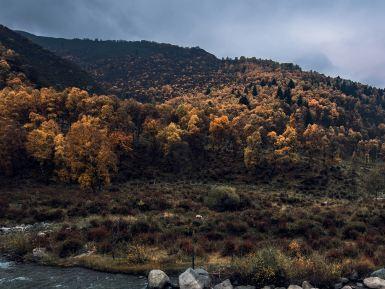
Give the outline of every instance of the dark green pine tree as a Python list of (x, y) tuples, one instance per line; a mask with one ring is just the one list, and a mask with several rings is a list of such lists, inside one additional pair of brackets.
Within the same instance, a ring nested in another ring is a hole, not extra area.
[(258, 91), (255, 85), (253, 85), (252, 92), (252, 94), (254, 97), (258, 95)]
[(305, 122), (305, 126), (306, 128), (309, 124), (313, 124), (314, 122), (313, 117), (310, 110), (311, 109), (307, 109), (307, 110), (304, 121)]
[(284, 99), (284, 95), (281, 87), (280, 85), (277, 90), (276, 96), (280, 99), (283, 100)]
[(244, 88), (244, 94), (248, 95), (246, 94), (248, 94), (248, 89), (246, 85)]
[(293, 80), (291, 78), (288, 84), (288, 86), (290, 89), (294, 89), (295, 88), (295, 84)]
[(211, 88), (209, 87), (208, 86), (205, 92), (205, 95), (209, 95), (211, 92)]
[(297, 99), (297, 104), (298, 106), (302, 106), (303, 104), (303, 98), (301, 94)]
[(248, 99), (246, 95), (244, 95), (239, 99), (239, 103), (245, 105), (249, 108), (250, 108), (250, 104)]
[(291, 105), (292, 101), (291, 90), (290, 88), (287, 88), (284, 93), (284, 97), (283, 97), (288, 104)]

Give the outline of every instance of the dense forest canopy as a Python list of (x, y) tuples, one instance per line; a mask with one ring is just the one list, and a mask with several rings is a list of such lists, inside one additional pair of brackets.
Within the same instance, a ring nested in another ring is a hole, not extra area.
[[(159, 64), (150, 61), (125, 73), (147, 71), (148, 65), (163, 88), (159, 91), (152, 87), (158, 96), (157, 100), (144, 103), (111, 95), (97, 95), (80, 88), (68, 87), (63, 90), (47, 87), (39, 88), (36, 82), (14, 64), (24, 62), (24, 57), (7, 46), (8, 42), (2, 41), (0, 52), (0, 170), (2, 175), (10, 176), (19, 174), (40, 175), (43, 179), (79, 183), (82, 187), (96, 189), (109, 184), (113, 180), (125, 179), (129, 177), (154, 177), (172, 172), (181, 176), (202, 178), (251, 180), (264, 179), (279, 175), (284, 177), (304, 174), (317, 176), (332, 169), (342, 170), (340, 164), (345, 161), (366, 163), (377, 162), (385, 157), (385, 94), (384, 90), (338, 78), (331, 78), (315, 72), (304, 72), (298, 66), (251, 58), (219, 60), (212, 56), (195, 56), (204, 53), (198, 49), (188, 49), (183, 52), (177, 46), (161, 45), (178, 63), (178, 53), (187, 54), (182, 57), (191, 60), (191, 71), (204, 71), (204, 77), (210, 77), (209, 81), (193, 82), (181, 89), (180, 84), (187, 74), (177, 71), (179, 81), (164, 85), (164, 75), (156, 74)], [(107, 42), (84, 40), (63, 41), (63, 47), (77, 47), (81, 45), (97, 47), (103, 51), (110, 46), (128, 49), (134, 44), (127, 42)], [(159, 44), (144, 42), (144, 46), (151, 47), (151, 55), (155, 55)], [(111, 64), (109, 70), (94, 63), (103, 72), (115, 69), (124, 71), (124, 65), (116, 68)], [(129, 56), (138, 66), (140, 57)], [(196, 63), (196, 57), (206, 59)], [(215, 64), (207, 66), (203, 64), (210, 61)], [(188, 92), (182, 93), (188, 87)]]

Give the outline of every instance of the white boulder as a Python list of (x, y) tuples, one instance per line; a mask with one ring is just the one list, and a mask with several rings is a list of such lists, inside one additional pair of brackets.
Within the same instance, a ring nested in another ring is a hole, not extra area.
[(209, 288), (211, 281), (208, 272), (203, 269), (197, 269), (195, 270), (191, 268), (189, 268), (183, 273), (179, 276), (179, 283), (180, 289), (200, 289)]
[(151, 270), (148, 276), (148, 288), (153, 289), (161, 289), (165, 288), (166, 285), (170, 283), (170, 279), (163, 271), (159, 270)]
[(32, 254), (34, 260), (40, 260), (46, 257), (47, 256), (47, 252), (46, 248), (45, 248), (38, 247), (33, 249)]
[(214, 286), (214, 289), (233, 289), (233, 287), (230, 281), (230, 280), (227, 279), (221, 283)]
[(297, 285), (289, 285), (288, 289), (302, 289), (302, 287)]
[(385, 289), (385, 280), (382, 279), (378, 277), (370, 277), (363, 280), (363, 281), (366, 287), (373, 289)]

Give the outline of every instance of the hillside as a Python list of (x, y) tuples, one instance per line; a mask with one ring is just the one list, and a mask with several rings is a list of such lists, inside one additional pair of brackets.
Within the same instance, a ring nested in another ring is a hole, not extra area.
[[(56, 178), (67, 181), (71, 180), (94, 189), (112, 181), (132, 177), (174, 176), (234, 180), (264, 180), (275, 177), (295, 180), (294, 187), (303, 190), (350, 191), (351, 187), (366, 186), (354, 177), (361, 166), (376, 164), (385, 158), (385, 91), (345, 79), (328, 77), (315, 72), (307, 72), (292, 64), (280, 64), (275, 61), (243, 58), (220, 60), (198, 48), (181, 48), (173, 45), (142, 42), (71, 40), (37, 37), (41, 44), (74, 61), (100, 69), (100, 77), (106, 79), (107, 74), (132, 76), (128, 82), (121, 80), (121, 83), (140, 93), (145, 100), (157, 96), (159, 102), (142, 103), (113, 96), (93, 95), (80, 89), (69, 87), (62, 91), (42, 89), (31, 90), (29, 80), (35, 80), (28, 75), (16, 81), (12, 78), (2, 83), (7, 86), (0, 94), (0, 114), (4, 119), (4, 126), (10, 123), (19, 128), (19, 149), (12, 153), (18, 146), (9, 147), (3, 142), (4, 152), (11, 151), (3, 166), (8, 175), (12, 169), (12, 154), (23, 160), (15, 162), (20, 167), (44, 170), (47, 178)], [(35, 61), (34, 54), (11, 53), (5, 49), (2, 53), (2, 74), (5, 81), (15, 57), (32, 58), (27, 63)], [(96, 141), (96, 135), (100, 134), (94, 151), (87, 152), (78, 142), (76, 129), (89, 130), (92, 144)], [(3, 43), (22, 52), (32, 44), (33, 51), (44, 51), (22, 37), (10, 40)], [(80, 146), (75, 150), (98, 155), (102, 151), (106, 160), (91, 165), (76, 154), (72, 145)], [(47, 67), (61, 71), (67, 68), (68, 61), (51, 63), (56, 57), (47, 51)], [(136, 66), (125, 66), (122, 57), (129, 57)], [(174, 79), (169, 73), (157, 74), (163, 69), (175, 71)], [(58, 149), (62, 146), (69, 152), (59, 157)], [(103, 84), (114, 88), (114, 77)], [(152, 83), (159, 84), (159, 90), (147, 87)], [(190, 74), (184, 70), (188, 63), (192, 64)], [(47, 146), (43, 156), (37, 147)], [(169, 77), (165, 88), (163, 75)], [(79, 158), (84, 160), (80, 168)], [(74, 153), (72, 160), (67, 156)], [(116, 67), (114, 61), (121, 63)], [(10, 35), (14, 34), (3, 28)]]
[(223, 63), (213, 55), (197, 47), (191, 48), (184, 48), (173, 45), (146, 41), (109, 41), (82, 39), (67, 39), (37, 36), (29, 33), (19, 31), (19, 33), (36, 43), (60, 56), (77, 64), (92, 75), (99, 84), (109, 93), (115, 94), (126, 99), (132, 97), (144, 101), (163, 100), (174, 96), (186, 94), (193, 89), (204, 90), (209, 86), (226, 83), (232, 75), (218, 73)]
[[(313, 72), (304, 72), (298, 66), (242, 57), (237, 60), (221, 60), (221, 69), (216, 72), (218, 82), (231, 75), (226, 83), (202, 90), (197, 86), (184, 95), (164, 99), (159, 103), (142, 103), (132, 100), (123, 100), (113, 96), (93, 95), (76, 88), (68, 88), (63, 91), (42, 89), (33, 91), (26, 82), (10, 83), (0, 94), (0, 115), (3, 119), (2, 137), (20, 141), (17, 145), (2, 143), (5, 162), (1, 164), (3, 172), (9, 175), (22, 168), (30, 174), (59, 181), (80, 183), (83, 187), (95, 189), (126, 178), (180, 177), (218, 180), (265, 181), (274, 178), (292, 182), (288, 185), (302, 191), (344, 194), (366, 188), (368, 177), (355, 178), (361, 166), (377, 165), (385, 155), (384, 135), (385, 125), (385, 94), (383, 90), (339, 78), (332, 78)], [(377, 182), (377, 187), (369, 189), (377, 193), (383, 182)], [(12, 131), (6, 130), (9, 126), (16, 128)]]
[(46, 50), (32, 42), (28, 39), (13, 31), (4, 26), (0, 25), (0, 44), (7, 49), (11, 49), (15, 54), (9, 62), (12, 70), (16, 72), (21, 72), (26, 75), (30, 81), (39, 87), (43, 87), (52, 86), (59, 89), (62, 89), (69, 86), (74, 86), (91, 89), (94, 88), (94, 83), (92, 79), (87, 73), (83, 71), (76, 65), (57, 56), (50, 51)]

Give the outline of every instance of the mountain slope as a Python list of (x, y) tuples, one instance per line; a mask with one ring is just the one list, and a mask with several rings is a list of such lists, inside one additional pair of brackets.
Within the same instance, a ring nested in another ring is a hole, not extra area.
[(133, 97), (140, 100), (146, 101), (155, 99), (162, 100), (189, 92), (193, 89), (205, 89), (209, 86), (228, 81), (227, 75), (219, 75), (218, 71), (223, 63), (213, 55), (199, 48), (184, 48), (173, 45), (146, 41), (106, 41), (83, 39), (67, 39), (37, 36), (29, 33), (19, 31), (19, 33), (36, 43), (60, 56), (77, 64), (91, 74), (103, 87), (106, 91), (126, 98)]
[[(324, 186), (333, 178), (327, 176), (328, 170), (339, 170), (344, 177), (350, 179), (353, 172), (343, 167), (343, 161), (359, 160), (366, 163), (376, 163), (385, 158), (385, 91), (348, 80), (330, 77), (314, 72), (307, 72), (292, 64), (282, 64), (269, 60), (246, 58), (219, 60), (200, 49), (186, 49), (164, 44), (79, 40), (61, 40), (46, 38), (60, 48), (58, 42), (63, 41), (62, 46), (73, 49), (66, 57), (92, 67), (96, 78), (104, 79), (103, 83), (110, 91), (121, 88), (121, 92), (145, 98), (156, 97), (163, 102), (147, 104), (119, 99), (113, 96), (96, 96), (77, 89), (68, 89), (59, 93), (42, 91), (41, 104), (37, 104), (36, 96), (32, 96), (27, 110), (24, 97), (31, 94), (28, 89), (22, 88), (18, 105), (9, 89), (4, 91), (0, 103), (5, 117), (27, 127), (39, 129), (41, 120), (54, 120), (55, 133), (62, 132), (64, 138), (72, 126), (79, 127), (79, 121), (85, 121), (84, 125), (105, 127), (116, 143), (105, 145), (122, 157), (119, 163), (119, 177), (125, 178), (127, 174), (141, 177), (169, 171), (183, 175), (194, 175), (202, 178), (251, 180), (271, 177), (294, 178), (301, 183), (299, 187), (309, 188), (314, 183)], [(85, 115), (96, 118), (95, 123), (86, 119), (82, 120)], [(137, 56), (133, 55), (132, 47), (138, 47)], [(188, 62), (194, 67), (186, 71)], [(51, 159), (51, 166), (55, 165), (55, 160)], [(333, 176), (341, 177), (334, 171)]]
[(17, 33), (0, 24), (0, 43), (7, 49), (13, 50), (17, 55), (11, 63), (10, 63), (13, 70), (23, 72), (31, 82), (40, 87), (52, 86), (56, 88), (62, 89), (66, 87), (73, 86), (90, 89), (94, 87), (94, 82), (90, 76), (76, 65), (55, 55), (55, 54), (43, 48)]

